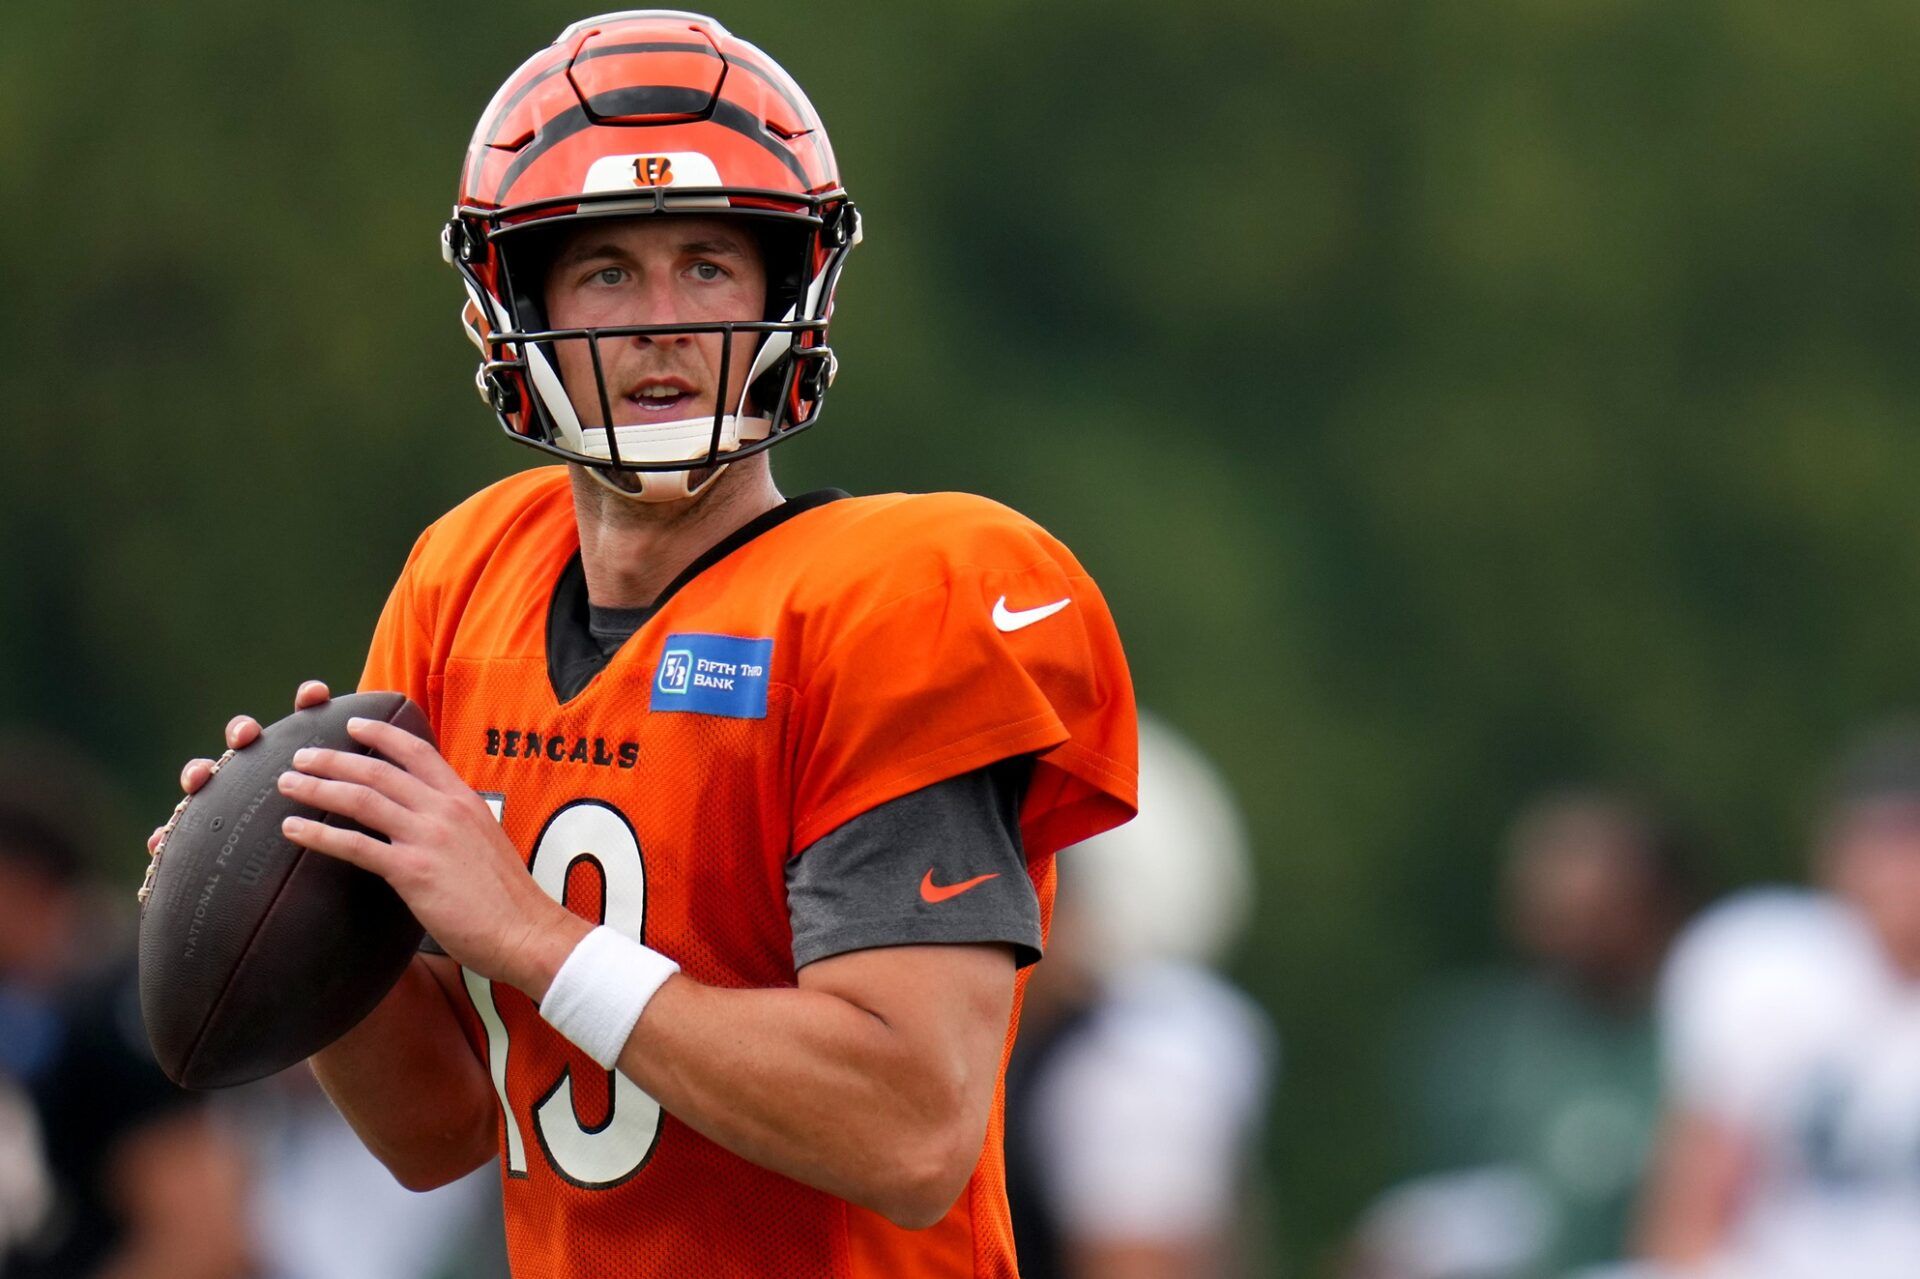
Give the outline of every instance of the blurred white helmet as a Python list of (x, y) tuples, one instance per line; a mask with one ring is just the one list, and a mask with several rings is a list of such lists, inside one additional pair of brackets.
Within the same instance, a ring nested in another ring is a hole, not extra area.
[(1247, 922), (1254, 898), (1248, 838), (1239, 808), (1221, 775), (1193, 744), (1161, 720), (1143, 713), (1140, 722), (1139, 816), (1064, 853), (1065, 888), (1090, 961), (1107, 972), (1142, 962), (1171, 960), (1212, 964), (1221, 958)]

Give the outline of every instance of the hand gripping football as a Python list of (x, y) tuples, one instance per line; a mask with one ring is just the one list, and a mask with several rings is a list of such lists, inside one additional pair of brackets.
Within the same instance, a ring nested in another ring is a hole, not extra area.
[(282, 795), (276, 783), (298, 749), (313, 746), (367, 753), (345, 730), (349, 717), (382, 718), (431, 741), (425, 712), (401, 693), (372, 692), (341, 696), (267, 726), (255, 741), (222, 757), (213, 776), (178, 809), (161, 842), (142, 895), (139, 948), (141, 1004), (150, 1041), (164, 1073), (185, 1088), (217, 1088), (245, 1083), (277, 1072), (327, 1046), (369, 1014), (404, 972), (422, 937), (422, 929), (399, 897), (379, 876), (292, 843), (281, 832), (287, 815), (351, 824)]

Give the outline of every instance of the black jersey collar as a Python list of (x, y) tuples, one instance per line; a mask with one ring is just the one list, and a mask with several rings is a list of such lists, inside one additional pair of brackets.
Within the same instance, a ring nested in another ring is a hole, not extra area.
[[(577, 550), (562, 570), (551, 595), (546, 628), (546, 651), (549, 680), (557, 700), (563, 703), (578, 695), (611, 658), (603, 652), (589, 630), (589, 602), (581, 555)], [(681, 572), (643, 612), (649, 620), (684, 586), (739, 548), (806, 511), (849, 496), (839, 489), (823, 489), (799, 495), (754, 518), (708, 548)]]

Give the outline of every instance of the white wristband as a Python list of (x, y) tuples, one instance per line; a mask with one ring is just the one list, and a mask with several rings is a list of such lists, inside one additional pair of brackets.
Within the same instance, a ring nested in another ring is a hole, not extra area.
[(538, 1009), (542, 1018), (606, 1069), (611, 1070), (644, 1009), (662, 984), (681, 969), (676, 962), (603, 924), (582, 938), (556, 973)]

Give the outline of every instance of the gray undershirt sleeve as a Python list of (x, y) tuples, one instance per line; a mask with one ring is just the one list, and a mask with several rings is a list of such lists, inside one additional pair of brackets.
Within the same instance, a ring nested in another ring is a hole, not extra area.
[[(796, 968), (838, 954), (877, 947), (914, 944), (1005, 943), (1012, 947), (1021, 968), (1041, 958), (1039, 902), (1021, 844), (1018, 816), (1032, 764), (1023, 756), (942, 781), (883, 804), (847, 822), (788, 861), (785, 871)], [(419, 949), (436, 955), (445, 953), (429, 935)]]
[(1035, 962), (1041, 954), (1039, 903), (1021, 843), (1018, 816), (1032, 764), (1022, 756), (936, 783), (867, 811), (822, 838), (787, 862), (786, 879), (796, 968), (836, 954), (877, 947), (935, 943), (1004, 943), (1013, 947), (1019, 967)]

